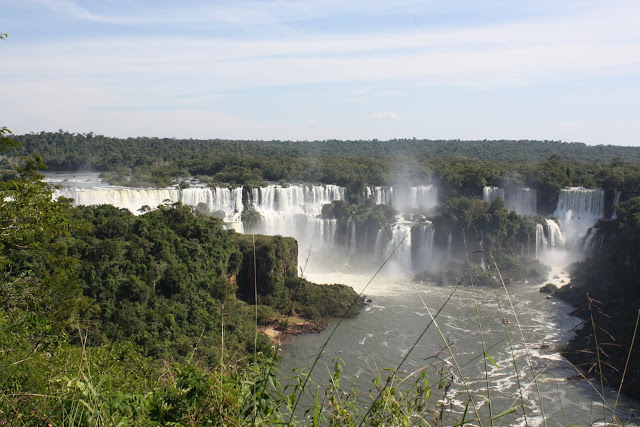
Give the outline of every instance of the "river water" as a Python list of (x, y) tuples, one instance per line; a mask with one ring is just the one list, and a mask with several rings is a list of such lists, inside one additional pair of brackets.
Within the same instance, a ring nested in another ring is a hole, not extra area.
[[(308, 369), (328, 338), (333, 333), (312, 374), (314, 381), (304, 403), (312, 405), (318, 384), (326, 384), (333, 369), (335, 358), (340, 358), (345, 364), (341, 382), (342, 386), (356, 384), (361, 397), (368, 395), (374, 376), (385, 378), (392, 372), (384, 369), (395, 369), (410, 350), (431, 319), (425, 304), (434, 316), (453, 291), (452, 296), (436, 319), (442, 335), (435, 326), (431, 326), (413, 349), (396, 376), (401, 379), (427, 369), (429, 382), (434, 386), (432, 402), (439, 401), (449, 408), (441, 425), (454, 425), (472, 395), (478, 413), (484, 424), (489, 425), (490, 412), (494, 416), (524, 401), (524, 406), (494, 423), (504, 425), (602, 425), (611, 420), (616, 398), (616, 391), (605, 388), (606, 405), (598, 395), (602, 390), (598, 384), (576, 379), (578, 372), (558, 354), (557, 347), (566, 344), (581, 321), (569, 314), (572, 308), (563, 302), (539, 292), (539, 284), (523, 284), (502, 289), (482, 288), (461, 288), (443, 287), (427, 284), (412, 284), (407, 280), (385, 277), (376, 278), (367, 286), (372, 277), (357, 274), (316, 273), (308, 275), (309, 280), (320, 283), (346, 283), (372, 300), (357, 318), (344, 320), (335, 331), (336, 320), (323, 333), (288, 337), (283, 346), (283, 359), (280, 364), (281, 377), (286, 379), (293, 369)], [(637, 424), (640, 416), (640, 404), (621, 395), (615, 411), (620, 419)], [(453, 382), (445, 396), (438, 386), (441, 376), (437, 371), (443, 367), (453, 375)], [(481, 396), (487, 396), (486, 371), (488, 377), (491, 406)], [(482, 334), (485, 350), (496, 364), (483, 357)], [(475, 418), (474, 408), (469, 404), (469, 418)], [(475, 298), (482, 330), (480, 334)], [(449, 351), (442, 337), (447, 340)]]

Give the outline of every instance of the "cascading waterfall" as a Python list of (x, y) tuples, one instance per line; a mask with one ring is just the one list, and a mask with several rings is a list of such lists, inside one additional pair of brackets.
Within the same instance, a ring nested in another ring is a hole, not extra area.
[(483, 187), (483, 201), (490, 204), (498, 197), (505, 201), (505, 192), (503, 188), (488, 186)]
[(598, 233), (596, 228), (592, 227), (589, 231), (584, 241), (583, 246), (581, 251), (583, 256), (586, 258), (590, 256), (594, 253), (595, 243), (598, 239), (596, 238)]
[(214, 213), (218, 211), (224, 212), (224, 219), (227, 221), (239, 222), (243, 211), (242, 194), (242, 187), (232, 189), (216, 187), (217, 188), (209, 188), (194, 187), (184, 189), (180, 191), (180, 200), (183, 204), (199, 208), (204, 207), (207, 213)]
[(300, 259), (306, 257), (310, 249), (319, 249), (336, 246), (337, 220), (319, 218), (323, 205), (338, 200), (344, 200), (345, 188), (334, 185), (291, 185), (284, 187), (277, 185), (268, 185), (270, 186), (252, 189), (250, 205), (262, 216), (259, 226), (253, 232), (270, 235), (279, 235), (293, 237), (298, 241)]
[(373, 198), (376, 204), (384, 204), (392, 207), (402, 212), (413, 209), (423, 209), (428, 210), (438, 205), (438, 193), (437, 188), (433, 185), (419, 185), (421, 186), (401, 187), (368, 187), (364, 189), (363, 194), (365, 198)]
[(537, 200), (536, 202), (537, 195), (535, 190), (530, 188), (524, 188), (518, 188), (507, 193), (507, 199), (505, 203), (507, 209), (515, 212), (519, 215), (537, 215)]
[(356, 255), (357, 250), (356, 229), (356, 225), (354, 221), (349, 220), (347, 226), (347, 250), (349, 255), (352, 256)]
[(378, 262), (383, 262), (393, 254), (394, 248), (397, 254), (389, 260), (387, 271), (392, 270), (396, 273), (401, 273), (401, 269), (397, 261), (396, 256), (400, 259), (405, 268), (411, 269), (412, 252), (411, 241), (411, 224), (406, 224), (400, 223), (379, 230), (376, 237), (374, 253)]
[(53, 193), (54, 198), (64, 197), (74, 199), (74, 205), (94, 205), (109, 204), (119, 208), (125, 208), (135, 214), (140, 214), (139, 210), (144, 206), (148, 206), (154, 208), (164, 203), (175, 203), (180, 201), (180, 190), (176, 188), (159, 188), (155, 189), (137, 188), (114, 187), (100, 188), (77, 188), (70, 187), (57, 189)]
[(406, 212), (407, 210), (420, 209), (428, 210), (438, 205), (438, 198), (437, 187), (430, 185), (422, 185), (405, 188), (398, 187), (394, 190), (393, 195), (392, 206), (397, 210), (401, 212)]
[(559, 224), (555, 221), (551, 219), (546, 219), (546, 228), (548, 244), (549, 247), (553, 247), (562, 246), (565, 244), (565, 240), (561, 231)]
[(582, 236), (586, 234), (587, 230), (595, 224), (597, 220), (602, 218), (604, 214), (604, 200), (605, 192), (600, 189), (587, 189), (580, 187), (563, 188), (560, 192), (557, 207), (554, 214), (559, 220), (567, 245), (574, 246)]
[[(345, 188), (334, 185), (290, 185), (285, 187), (277, 185), (251, 189), (248, 201), (243, 202), (243, 187), (232, 189), (220, 187), (214, 188), (196, 185), (183, 189), (177, 188), (137, 188), (117, 187), (102, 183), (96, 174), (79, 182), (67, 181), (68, 174), (59, 179), (51, 179), (52, 183), (74, 186), (55, 190), (55, 197), (62, 196), (75, 199), (75, 205), (110, 204), (120, 208), (126, 208), (136, 215), (144, 205), (154, 208), (161, 204), (180, 202), (204, 212), (222, 217), (228, 224), (239, 232), (244, 232), (241, 219), (246, 204), (260, 214), (260, 219), (250, 232), (294, 237), (298, 241), (300, 259), (306, 258), (309, 249), (340, 248), (351, 257), (361, 253), (384, 255), (388, 244), (382, 245), (382, 235), (378, 232), (375, 245), (373, 240), (368, 243), (369, 227), (362, 228), (362, 237), (355, 221), (351, 220), (339, 230), (346, 235), (338, 235), (339, 225), (336, 219), (327, 220), (320, 217), (323, 205), (338, 200), (344, 200)], [(398, 250), (407, 268), (414, 271), (421, 271), (437, 264), (432, 261), (434, 228), (430, 223), (415, 224), (406, 222), (399, 216), (399, 224), (390, 228), (390, 240), (397, 245), (406, 234), (406, 239)], [(408, 210), (417, 208), (428, 209), (437, 205), (437, 187), (430, 185), (403, 187), (397, 191), (390, 187), (372, 187), (365, 189), (364, 195), (372, 197), (378, 202)], [(449, 237), (449, 253), (451, 244)]]
[(611, 219), (617, 219), (617, 211), (615, 207), (618, 203), (619, 203), (622, 192), (621, 190), (615, 190), (614, 193), (613, 204), (613, 208), (612, 212)]
[(539, 223), (536, 224), (536, 259), (540, 259), (548, 249), (560, 248), (564, 246), (565, 242), (559, 226), (553, 219), (546, 219), (544, 225)]
[(539, 259), (542, 253), (543, 249), (547, 247), (548, 242), (544, 234), (544, 226), (538, 222), (536, 225), (536, 251), (535, 253), (536, 259)]
[(499, 187), (485, 186), (483, 189), (483, 200), (487, 203), (492, 203), (498, 196), (504, 201), (506, 209), (516, 212), (519, 215), (537, 215), (537, 194), (535, 190), (527, 187), (515, 188), (510, 188), (504, 189)]
[(368, 187), (364, 189), (363, 194), (364, 198), (367, 199), (371, 197), (375, 200), (376, 205), (381, 204), (387, 205), (391, 206), (393, 202), (393, 188), (389, 187), (381, 187)]
[(53, 198), (63, 197), (74, 198), (74, 205), (94, 205), (109, 204), (119, 208), (125, 208), (135, 214), (139, 214), (143, 206), (154, 208), (164, 203), (172, 203), (181, 202), (186, 205), (198, 208), (203, 207), (209, 213), (224, 212), (224, 220), (230, 222), (239, 222), (243, 211), (242, 196), (242, 188), (229, 189), (225, 188), (194, 187), (185, 189), (173, 188), (138, 188), (116, 187), (80, 188), (68, 187), (54, 190)]
[(431, 222), (428, 223), (415, 225), (412, 230), (412, 239), (411, 246), (416, 249), (413, 254), (412, 263), (412, 270), (418, 272), (430, 269), (435, 265), (435, 261), (433, 258), (434, 253), (433, 249), (434, 243), (434, 228)]

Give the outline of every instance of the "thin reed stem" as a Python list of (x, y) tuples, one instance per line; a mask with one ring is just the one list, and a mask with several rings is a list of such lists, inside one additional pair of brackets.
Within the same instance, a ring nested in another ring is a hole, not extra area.
[[(408, 358), (411, 353), (415, 348), (419, 342), (434, 322), (432, 319), (427, 325), (411, 347), (409, 349), (403, 358), (400, 362), (396, 367), (390, 377), (391, 381), (387, 381), (377, 396), (371, 404), (359, 424), (361, 426), (364, 422), (383, 393), (387, 388), (387, 387), (396, 376), (401, 367)], [(460, 282), (449, 295), (446, 300), (441, 306), (434, 316), (437, 317), (445, 307), (448, 303), (460, 285)]]
[[(523, 413), (525, 423), (528, 427), (528, 422), (522, 384), (520, 380), (520, 374), (517, 365), (513, 343), (508, 325), (507, 319), (504, 312), (495, 283), (493, 276), (490, 275), (491, 282), (502, 320), (509, 345), (509, 351), (510, 353), (518, 387), (518, 392)], [(492, 260), (501, 281), (504, 287), (504, 282), (496, 264), (495, 260), (491, 254)]]
[[(480, 420), (478, 409), (475, 403), (467, 382), (448, 341), (446, 339), (442, 330), (439, 326), (433, 314), (427, 305), (408, 272), (404, 264), (397, 253), (397, 248), (403, 243), (407, 236), (405, 236), (400, 243), (400, 244), (393, 249), (393, 255), (395, 255), (399, 262), (402, 268), (404, 273), (416, 294), (419, 298), (437, 330), (452, 359), (452, 361), (458, 372), (475, 413), (477, 419), (482, 427), (482, 423)], [(391, 243), (390, 240), (382, 227), (387, 242)]]
[(472, 288), (472, 292), (473, 298), (481, 341), (483, 354), (483, 360), (487, 394), (487, 400), (488, 404), (490, 425), (493, 426), (493, 414), (488, 371), (488, 366), (487, 362), (488, 354), (486, 349), (484, 333), (477, 299), (476, 290), (472, 275), (468, 249), (467, 246), (466, 236), (463, 232), (463, 240), (465, 252), (467, 268), (470, 284)]
[[(353, 307), (360, 299), (367, 288), (395, 253), (395, 249), (394, 249), (393, 253), (389, 255), (376, 271), (372, 277), (367, 283), (358, 295), (345, 311), (344, 315), (340, 318), (338, 322), (331, 332), (329, 336), (324, 342), (315, 358), (309, 371), (305, 376), (305, 379), (292, 409), (290, 418), (287, 424), (288, 427), (291, 423), (296, 409), (300, 400), (300, 398), (305, 389), (311, 375), (320, 358), (329, 342), (347, 315)], [(404, 237), (398, 245), (396, 249), (403, 243), (406, 237)]]
[(638, 327), (640, 320), (640, 310), (638, 310), (638, 315), (636, 321), (635, 327), (625, 365), (618, 390), (613, 410), (613, 417), (612, 422), (616, 418), (615, 414), (615, 410), (616, 410), (626, 374), (631, 357), (635, 342), (635, 339), (637, 335)]
[[(595, 322), (593, 315), (593, 311), (591, 303), (591, 299), (587, 292), (587, 298), (588, 306), (593, 333), (595, 345), (597, 366), (598, 372), (600, 379), (601, 395), (604, 401), (605, 392), (604, 387), (604, 379), (602, 369), (600, 354), (600, 344), (598, 340), (597, 332)], [(606, 418), (605, 409), (605, 405), (603, 403), (603, 420), (607, 419)]]

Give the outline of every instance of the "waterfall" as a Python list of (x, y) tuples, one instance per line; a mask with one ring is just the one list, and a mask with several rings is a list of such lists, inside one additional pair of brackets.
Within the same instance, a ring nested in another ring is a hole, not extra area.
[(546, 219), (544, 224), (536, 223), (536, 259), (540, 259), (546, 250), (551, 249), (564, 247), (565, 243), (565, 240), (558, 223), (551, 219)]
[(363, 195), (365, 199), (372, 197), (375, 201), (375, 205), (382, 204), (391, 206), (393, 199), (393, 188), (389, 187), (381, 187), (368, 187), (364, 189)]
[(268, 185), (270, 186), (256, 188), (252, 189), (251, 201), (255, 209), (262, 214), (266, 215), (278, 213), (293, 214), (317, 215), (321, 214), (322, 206), (336, 200), (344, 200), (345, 188), (334, 185), (291, 185), (284, 187), (277, 185)]
[(554, 215), (559, 219), (561, 228), (568, 245), (575, 245), (580, 237), (582, 237), (604, 214), (604, 200), (605, 192), (600, 189), (587, 189), (580, 187), (563, 188), (560, 192), (557, 207)]
[(270, 235), (278, 235), (294, 237), (298, 242), (300, 260), (306, 258), (310, 249), (318, 249), (336, 247), (337, 220), (333, 219), (328, 220), (320, 218), (322, 206), (336, 200), (344, 200), (345, 188), (334, 185), (291, 185), (284, 187), (277, 185), (268, 185), (270, 186), (252, 189), (250, 202), (253, 208), (261, 215), (262, 219), (255, 232)]
[(401, 187), (368, 187), (363, 190), (363, 198), (373, 198), (376, 204), (384, 204), (393, 207), (399, 211), (403, 212), (414, 209), (423, 209), (428, 210), (438, 205), (438, 194), (437, 187), (433, 185), (419, 185), (421, 186)]
[(412, 236), (411, 247), (414, 249), (412, 261), (412, 270), (415, 272), (420, 272), (432, 268), (435, 264), (433, 257), (434, 235), (434, 226), (430, 223), (415, 225), (412, 230)]
[(519, 215), (537, 215), (537, 200), (536, 202), (537, 195), (534, 189), (523, 187), (525, 188), (518, 188), (507, 193), (507, 197), (505, 203), (507, 209), (515, 212)]
[(420, 209), (428, 210), (438, 205), (438, 198), (437, 187), (430, 185), (422, 185), (420, 186), (404, 187), (399, 187), (394, 190), (393, 195), (392, 206), (400, 212), (406, 212), (407, 210)]
[(548, 242), (544, 234), (544, 226), (538, 222), (536, 225), (536, 249), (535, 253), (536, 259), (539, 259), (541, 255), (543, 250), (547, 248)]
[(561, 231), (560, 227), (557, 222), (551, 219), (546, 219), (546, 228), (548, 244), (549, 247), (556, 247), (565, 245), (565, 240)]
[(53, 197), (57, 199), (58, 197), (73, 198), (75, 205), (94, 205), (109, 204), (119, 208), (125, 208), (135, 214), (140, 214), (139, 209), (144, 206), (148, 206), (154, 208), (166, 202), (173, 203), (180, 201), (180, 190), (176, 188), (155, 188), (151, 189), (141, 188), (112, 187), (94, 188), (77, 188), (70, 187), (57, 189), (53, 192)]
[(164, 203), (174, 203), (179, 202), (192, 207), (203, 208), (209, 215), (219, 211), (224, 212), (223, 219), (228, 222), (239, 222), (243, 211), (242, 196), (242, 188), (231, 189), (225, 188), (194, 187), (185, 189), (173, 188), (137, 188), (115, 187), (82, 188), (68, 187), (55, 190), (53, 194), (54, 198), (60, 197), (73, 198), (75, 205), (92, 205), (109, 204), (119, 208), (125, 208), (135, 214), (139, 214), (140, 207), (147, 206), (154, 208)]
[(504, 189), (497, 187), (485, 186), (483, 189), (483, 199), (486, 203), (491, 204), (495, 198), (500, 197), (504, 202), (505, 198), (505, 193)]
[(612, 212), (611, 219), (617, 219), (617, 211), (615, 207), (619, 202), (622, 191), (620, 190), (615, 190), (614, 193), (613, 204), (613, 208)]
[(194, 187), (180, 190), (180, 200), (183, 204), (199, 208), (203, 206), (206, 210), (206, 213), (212, 214), (218, 211), (224, 212), (224, 220), (231, 222), (240, 222), (243, 209), (242, 196), (242, 187), (236, 188), (232, 190), (227, 188), (220, 188)]
[[(396, 224), (385, 229), (380, 229), (377, 234), (376, 239), (374, 253), (378, 262), (384, 262), (388, 257), (392, 256), (388, 263), (391, 269), (400, 274), (401, 270), (399, 265), (395, 260), (399, 258), (406, 269), (411, 269), (412, 252), (411, 243), (411, 224)], [(396, 254), (392, 255), (395, 248)]]
[(499, 196), (504, 201), (506, 209), (516, 212), (519, 215), (537, 215), (537, 194), (535, 190), (527, 187), (517, 188), (510, 188), (504, 189), (499, 187), (485, 186), (483, 189), (483, 201), (490, 204)]
[(354, 256), (357, 250), (356, 229), (356, 224), (351, 220), (349, 220), (347, 226), (347, 249), (350, 256)]

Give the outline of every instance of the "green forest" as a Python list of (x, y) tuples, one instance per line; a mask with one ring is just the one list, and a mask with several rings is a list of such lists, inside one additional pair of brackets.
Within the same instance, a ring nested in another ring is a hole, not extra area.
[(74, 134), (61, 131), (14, 136), (21, 146), (5, 159), (5, 173), (10, 172), (10, 164), (22, 155), (36, 153), (42, 155), (51, 170), (92, 170), (104, 172), (106, 180), (114, 184), (137, 186), (167, 186), (180, 177), (197, 176), (206, 182), (231, 185), (264, 185), (269, 181), (322, 183), (344, 185), (356, 197), (362, 187), (369, 185), (392, 185), (405, 182), (431, 182), (439, 184), (445, 199), (451, 196), (477, 196), (485, 185), (514, 184), (539, 190), (543, 210), (555, 205), (554, 195), (561, 187), (572, 186), (624, 190), (626, 194), (638, 194), (640, 190), (640, 149), (632, 147), (599, 146), (553, 141), (440, 141), (418, 140), (360, 141), (245, 141), (139, 138), (117, 139), (91, 134)]

